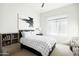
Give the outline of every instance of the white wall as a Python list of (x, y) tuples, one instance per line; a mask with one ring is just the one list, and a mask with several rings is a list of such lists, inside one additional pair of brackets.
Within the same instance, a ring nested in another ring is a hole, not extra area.
[(77, 5), (77, 9), (78, 21), (78, 34), (79, 32), (79, 2)]
[(40, 20), (42, 31), (45, 35), (47, 31), (49, 31), (47, 27), (47, 24), (48, 20), (46, 20), (50, 17), (60, 16), (63, 15), (67, 15), (68, 17), (69, 27), (70, 25), (69, 30), (70, 31), (68, 31), (70, 35), (74, 35), (78, 34), (78, 13), (77, 9), (76, 4), (72, 4), (74, 5), (71, 5), (64, 7), (53, 10), (43, 13), (40, 14)]
[(67, 33), (68, 33), (68, 36), (77, 36), (79, 32), (77, 31), (79, 31), (78, 28), (78, 22), (79, 24), (78, 20), (78, 16), (79, 18), (78, 13), (78, 9), (76, 8), (78, 8), (77, 4), (71, 4), (71, 5), (60, 8), (56, 9), (43, 13), (40, 14), (40, 25), (43, 33), (46, 35), (48, 31), (49, 31), (47, 25), (48, 27), (48, 20), (46, 20), (50, 17), (55, 17), (63, 15), (67, 15), (68, 16), (68, 20), (69, 26)]
[(3, 15), (2, 11), (2, 7), (1, 9), (2, 5), (0, 3), (0, 31), (1, 31), (2, 19), (2, 13)]
[(2, 15), (2, 19), (0, 19), (0, 23), (1, 21), (0, 26), (0, 33), (9, 33), (18, 32), (18, 23), (17, 20), (18, 22), (17, 17), (17, 12), (21, 17), (25, 17), (29, 16), (35, 18), (35, 22), (37, 22), (39, 19), (39, 15), (32, 9), (25, 4), (11, 4), (13, 3), (9, 4), (10, 3), (6, 4), (8, 3), (4, 4), (0, 4), (1, 5), (1, 9), (3, 9), (2, 12), (1, 17)]
[(17, 32), (17, 20), (15, 8), (11, 5), (7, 4), (2, 4), (2, 7), (0, 8), (4, 9), (2, 11), (2, 15), (1, 24), (2, 22), (0, 29), (1, 27), (1, 32), (0, 30), (1, 33), (5, 33), (10, 32), (8, 33), (13, 32)]

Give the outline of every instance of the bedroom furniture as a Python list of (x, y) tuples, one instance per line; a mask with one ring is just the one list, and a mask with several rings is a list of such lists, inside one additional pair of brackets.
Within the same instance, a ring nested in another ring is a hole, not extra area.
[(19, 37), (18, 33), (2, 33), (1, 36), (1, 42), (2, 46), (6, 46), (10, 45), (14, 43), (17, 43), (19, 39)]
[(79, 43), (78, 39), (79, 37), (77, 37), (73, 38), (70, 42), (70, 48), (73, 53), (74, 56), (79, 56), (79, 45), (78, 41)]
[(2, 42), (1, 37), (1, 33), (0, 35), (0, 57), (2, 54), (2, 43), (1, 40)]
[[(23, 48), (28, 50), (36, 54), (36, 55), (38, 55), (38, 56), (42, 56), (42, 53), (47, 53), (48, 51), (50, 52), (47, 55), (50, 55), (52, 51), (54, 50), (56, 44), (56, 42), (55, 43), (51, 45), (51, 47), (50, 48), (48, 47), (49, 44), (48, 44), (50, 42), (46, 43), (47, 41), (45, 41), (43, 42), (43, 41), (40, 41), (40, 39), (38, 37), (43, 37), (43, 36), (38, 36), (38, 35), (31, 37), (30, 38), (28, 37), (28, 39), (24, 37), (22, 37), (22, 35), (21, 35), (23, 31), (26, 31), (29, 32), (29, 31), (34, 31), (34, 30), (19, 30), (19, 36), (20, 36), (20, 44), (21, 44), (21, 48)], [(44, 52), (41, 53), (41, 51), (38, 48), (41, 48), (41, 46), (40, 45), (43, 44), (43, 46), (42, 46), (42, 51), (44, 51)], [(45, 52), (47, 48), (49, 48), (47, 51), (47, 52)], [(40, 46), (38, 48), (34, 48), (37, 47), (37, 46)], [(37, 39), (34, 39), (34, 37)], [(31, 39), (33, 39), (32, 41)], [(46, 40), (48, 40), (47, 38)], [(29, 42), (31, 42), (31, 44)], [(41, 42), (41, 44), (39, 42)], [(36, 47), (35, 45), (37, 45)], [(43, 39), (43, 38), (40, 38)], [(35, 40), (38, 39), (38, 40)], [(30, 39), (30, 38), (32, 38)], [(38, 45), (38, 44), (40, 44)], [(31, 45), (29, 46), (29, 45)], [(47, 45), (47, 47), (46, 46)], [(51, 50), (50, 49), (51, 48)], [(27, 35), (26, 36), (27, 36)], [(37, 37), (37, 38), (36, 38)], [(45, 44), (44, 43), (45, 43)], [(48, 44), (48, 45), (47, 45)], [(45, 45), (45, 46), (44, 45)], [(44, 50), (45, 50), (45, 51)], [(44, 55), (44, 54), (43, 55)]]
[[(21, 49), (23, 49), (23, 48), (28, 50), (39, 56), (42, 56), (42, 54), (36, 50), (32, 48), (22, 44), (19, 45), (21, 45)], [(56, 44), (55, 42), (54, 46), (53, 46), (51, 51), (50, 51), (48, 56), (50, 56), (50, 55), (54, 49), (56, 45)]]
[(70, 46), (71, 51), (72, 51), (74, 56), (79, 56), (79, 46)]

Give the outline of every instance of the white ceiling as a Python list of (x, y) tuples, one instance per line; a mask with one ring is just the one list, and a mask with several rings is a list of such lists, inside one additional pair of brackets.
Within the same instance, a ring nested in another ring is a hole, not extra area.
[(33, 9), (34, 10), (39, 13), (47, 12), (47, 11), (51, 10), (62, 7), (72, 4), (70, 3), (45, 3), (44, 7), (42, 9), (41, 7), (42, 3), (27, 3), (26, 5)]

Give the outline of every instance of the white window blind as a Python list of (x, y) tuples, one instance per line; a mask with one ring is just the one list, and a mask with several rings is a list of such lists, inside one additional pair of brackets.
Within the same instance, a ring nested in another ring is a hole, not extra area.
[(50, 18), (48, 21), (48, 32), (49, 34), (58, 35), (67, 35), (68, 25), (68, 20), (66, 16), (61, 16), (63, 17)]

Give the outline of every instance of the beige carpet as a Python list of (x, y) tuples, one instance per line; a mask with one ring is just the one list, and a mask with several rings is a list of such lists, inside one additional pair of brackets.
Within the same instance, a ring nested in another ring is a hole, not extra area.
[(51, 54), (51, 56), (73, 56), (73, 54), (68, 45), (61, 44), (57, 44), (55, 49), (54, 50)]
[[(15, 44), (5, 47), (3, 47), (3, 51), (4, 53), (8, 53), (8, 55), (13, 56), (38, 56), (33, 53), (25, 49), (20, 49), (20, 44), (18, 43), (16, 44)], [(73, 53), (70, 51), (69, 46), (62, 44), (56, 44), (56, 46), (54, 50), (53, 52), (52, 50), (51, 56), (73, 56)]]

